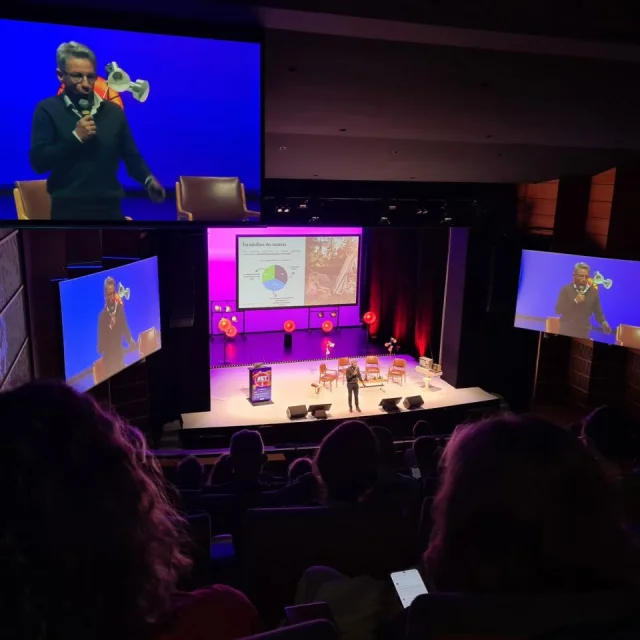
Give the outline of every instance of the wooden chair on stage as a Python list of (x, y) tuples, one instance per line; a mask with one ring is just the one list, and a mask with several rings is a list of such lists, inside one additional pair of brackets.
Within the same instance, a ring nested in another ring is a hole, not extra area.
[(330, 386), (330, 391), (332, 391), (332, 385), (335, 381), (337, 385), (338, 375), (338, 371), (328, 369), (326, 364), (322, 363), (319, 368), (319, 384), (325, 386), (328, 382)]
[(405, 359), (395, 358), (392, 364), (389, 368), (387, 377), (389, 381), (395, 380), (399, 379), (401, 386), (406, 380), (406, 364), (407, 364)]
[(138, 339), (138, 349), (140, 357), (144, 358), (149, 355), (157, 351), (160, 347), (160, 334), (154, 327), (140, 333)]
[(560, 317), (547, 317), (545, 323), (545, 333), (552, 334), (560, 334), (561, 330), (560, 329)]
[(616, 333), (616, 344), (618, 345), (627, 347), (633, 349), (640, 349), (640, 327), (629, 325), (620, 324), (617, 328)]
[[(51, 220), (51, 198), (47, 190), (47, 181), (43, 179), (40, 180), (16, 181), (13, 191), (14, 201), (16, 208), (17, 218), (20, 220)], [(131, 221), (131, 217), (125, 217), (125, 220)]]
[(350, 365), (350, 359), (347, 357), (342, 357), (338, 359), (338, 378), (341, 378), (344, 385), (346, 380), (346, 372)]
[(102, 357), (94, 362), (92, 367), (93, 379), (95, 385), (99, 384), (105, 379), (104, 362)]
[(374, 355), (366, 356), (365, 363), (365, 375), (367, 376), (371, 375), (375, 377), (380, 377), (380, 370), (379, 357)]

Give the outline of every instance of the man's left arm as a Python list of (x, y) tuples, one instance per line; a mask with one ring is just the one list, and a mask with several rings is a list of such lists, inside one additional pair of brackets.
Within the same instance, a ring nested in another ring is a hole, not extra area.
[(138, 149), (125, 115), (123, 114), (120, 145), (120, 154), (125, 166), (127, 172), (129, 176), (144, 186), (154, 200), (160, 201), (164, 200), (165, 195), (164, 190), (160, 184), (155, 178)]
[(130, 346), (134, 346), (136, 344), (134, 340), (129, 326), (124, 307), (124, 305), (121, 305), (122, 316), (123, 324), (123, 333), (127, 342)]
[(610, 327), (607, 321), (602, 309), (600, 295), (597, 289), (593, 291), (596, 294), (593, 311), (596, 320), (602, 327), (606, 332), (610, 331)]

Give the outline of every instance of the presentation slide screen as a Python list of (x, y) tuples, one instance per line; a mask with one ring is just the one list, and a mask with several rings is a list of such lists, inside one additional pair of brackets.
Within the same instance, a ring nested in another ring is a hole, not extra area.
[(356, 235), (338, 236), (289, 236), (277, 237), (255, 236), (237, 236), (237, 301), (239, 310), (335, 306), (344, 305), (357, 305), (358, 299), (360, 236)]
[[(234, 178), (244, 186), (250, 210), (259, 207), (261, 179), (261, 43), (163, 35), (20, 21), (0, 20), (0, 38), (8, 49), (21, 52), (13, 70), (20, 81), (0, 87), (2, 107), (2, 153), (0, 157), (0, 187), (9, 193), (0, 209), (0, 217), (15, 219), (17, 211), (11, 193), (15, 183), (46, 179), (54, 219), (118, 220), (118, 200), (126, 216), (142, 220), (177, 221), (175, 186), (181, 176)], [(48, 206), (46, 199), (25, 199), (26, 207)], [(28, 210), (28, 218), (46, 218), (48, 212)], [(194, 212), (204, 219), (207, 211)]]
[(640, 304), (628, 293), (635, 290), (636, 284), (640, 278), (640, 262), (525, 250), (522, 257), (515, 321), (516, 327), (636, 348), (640, 348)]
[(120, 371), (155, 352), (161, 348), (161, 334), (157, 258), (153, 257), (116, 268), (61, 282), (59, 286), (61, 304), (65, 375), (67, 383), (81, 391), (85, 391), (111, 377)]

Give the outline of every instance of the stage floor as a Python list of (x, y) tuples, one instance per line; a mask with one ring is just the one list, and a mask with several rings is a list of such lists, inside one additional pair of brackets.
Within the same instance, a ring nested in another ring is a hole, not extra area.
[[(380, 399), (421, 395), (425, 402), (423, 409), (443, 409), (455, 406), (495, 401), (495, 397), (479, 388), (456, 389), (441, 379), (436, 377), (429, 388), (425, 388), (423, 377), (414, 370), (418, 364), (412, 357), (400, 356), (407, 360), (407, 378), (405, 384), (390, 382), (383, 387), (376, 386), (360, 388), (360, 405), (363, 413), (349, 414), (347, 388), (341, 382), (330, 391), (327, 385), (317, 394), (311, 384), (318, 382), (318, 367), (324, 361), (287, 363), (273, 365), (272, 404), (254, 407), (248, 400), (248, 367), (215, 368), (211, 372), (211, 411), (183, 415), (184, 429), (256, 426), (290, 423), (285, 412), (290, 405), (331, 403), (332, 407), (328, 413), (329, 419), (341, 419), (376, 416), (385, 413), (378, 407)], [(393, 357), (383, 356), (380, 360), (381, 371), (385, 374)], [(337, 368), (336, 359), (327, 361), (329, 368)], [(312, 417), (297, 422), (317, 422)], [(364, 370), (364, 358), (360, 358), (360, 366)]]

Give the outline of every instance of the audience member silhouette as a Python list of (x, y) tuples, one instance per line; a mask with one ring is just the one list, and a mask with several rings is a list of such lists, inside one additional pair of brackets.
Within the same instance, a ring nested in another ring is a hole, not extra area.
[(378, 451), (376, 439), (367, 425), (360, 421), (347, 421), (332, 430), (323, 440), (317, 452), (314, 463), (322, 483), (323, 499), (328, 505), (341, 503), (354, 504), (365, 501), (369, 498), (377, 482), (378, 464)]
[(310, 458), (305, 457), (294, 460), (289, 466), (287, 477), (288, 481), (290, 484), (294, 482), (304, 475), (313, 472), (313, 462)]
[(216, 461), (210, 472), (207, 484), (210, 485), (223, 485), (232, 482), (233, 478), (233, 466), (232, 466), (230, 454), (224, 452)]
[(253, 494), (273, 489), (272, 485), (263, 481), (262, 476), (262, 471), (266, 458), (262, 437), (259, 432), (251, 430), (242, 430), (237, 432), (231, 437), (229, 453), (231, 466), (233, 470), (232, 480), (225, 484), (208, 487), (209, 491), (221, 494)]
[(189, 490), (193, 491), (200, 490), (204, 483), (204, 468), (198, 458), (192, 455), (184, 458), (180, 461), (176, 469), (176, 485), (179, 490)]
[(583, 420), (582, 426), (581, 439), (589, 452), (598, 462), (614, 486), (626, 522), (636, 533), (640, 535), (640, 476), (636, 472), (636, 465), (638, 457), (638, 426), (634, 420), (622, 412), (610, 407), (605, 406), (597, 409)]
[(82, 396), (63, 384), (39, 382), (0, 394), (0, 501), (3, 507), (0, 522), (0, 637), (27, 640), (63, 639), (68, 640), (136, 640), (140, 638), (195, 639), (210, 637), (211, 629), (216, 628), (216, 638), (235, 639), (253, 633), (258, 619), (254, 608), (242, 594), (228, 587), (211, 587), (189, 595), (176, 593), (177, 579), (190, 568), (190, 561), (184, 554), (184, 524), (170, 503), (158, 475), (159, 468), (139, 432), (103, 410), (88, 396)]
[(434, 496), (438, 488), (439, 480), (439, 471), (438, 473), (440, 445), (437, 439), (428, 436), (424, 436), (416, 439), (413, 444), (413, 451), (416, 462), (416, 466), (419, 471), (423, 497)]
[(460, 428), (447, 447), (442, 483), (433, 508), (433, 528), (430, 545), (425, 557), (427, 578), (431, 589), (446, 592), (537, 593), (637, 589), (640, 579), (638, 559), (630, 538), (620, 522), (610, 486), (598, 465), (574, 437), (565, 430), (535, 417), (496, 417)]
[(401, 485), (410, 490), (415, 489), (416, 483), (413, 478), (403, 474), (397, 471), (397, 460), (395, 446), (392, 432), (388, 428), (373, 426), (371, 430), (375, 437), (377, 443), (379, 454), (378, 483), (380, 487), (389, 486)]
[[(419, 420), (414, 425), (412, 429), (412, 435), (414, 440), (423, 437), (434, 436), (434, 430), (430, 423), (424, 420)], [(410, 448), (405, 451), (405, 465), (409, 468), (417, 467), (413, 449)]]

